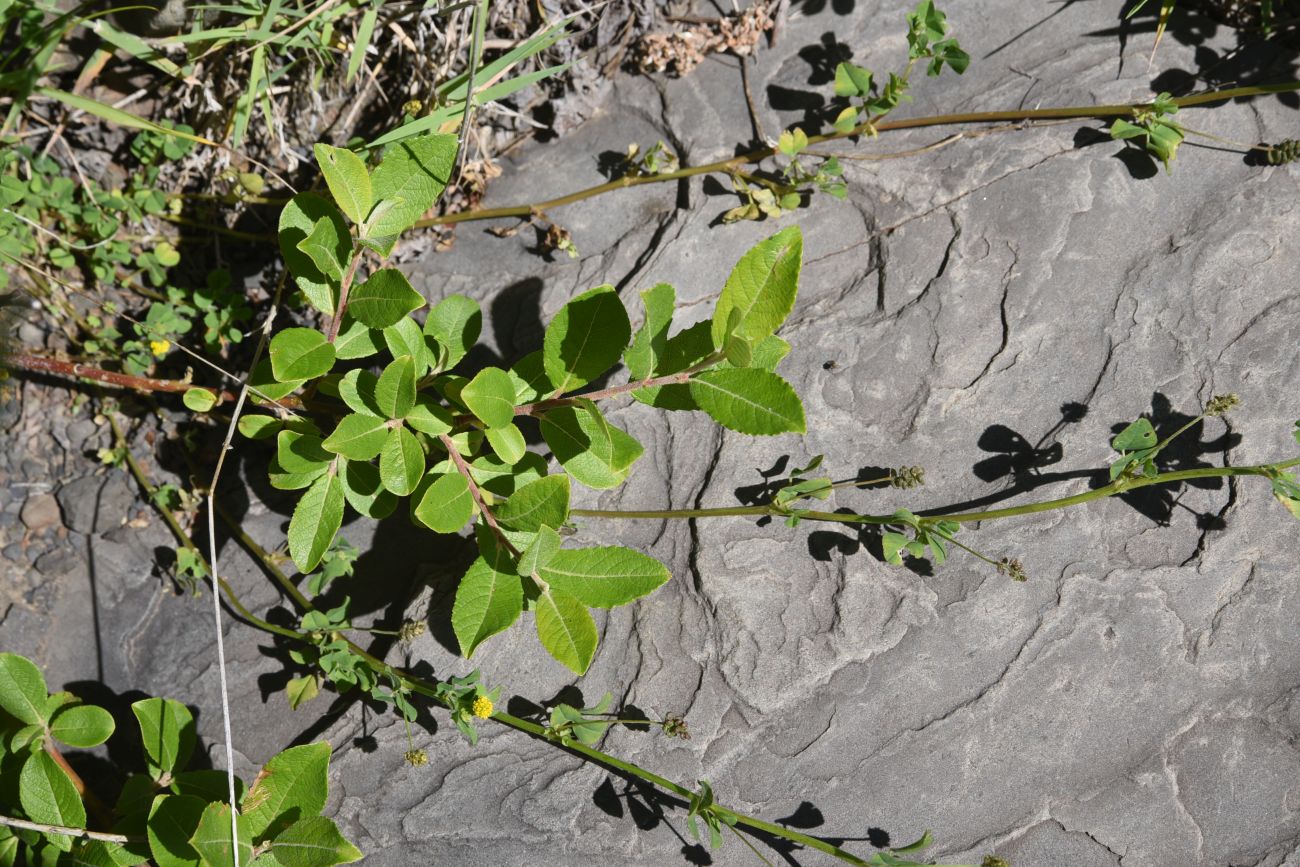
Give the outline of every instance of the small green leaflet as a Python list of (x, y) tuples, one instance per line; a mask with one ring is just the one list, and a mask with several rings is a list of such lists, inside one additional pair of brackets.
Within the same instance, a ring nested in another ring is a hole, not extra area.
[(436, 349), (430, 350), (429, 341), (412, 318), (405, 317), (382, 331), (385, 344), (394, 358), (409, 354), (416, 362), (415, 374), (417, 379), (424, 376), (436, 360), (434, 356)]
[(291, 679), (286, 686), (286, 696), (293, 711), (303, 704), (315, 698), (319, 693), (320, 684), (317, 675), (313, 674)]
[(665, 352), (675, 303), (675, 290), (670, 284), (662, 283), (640, 293), (646, 313), (644, 324), (637, 332), (631, 345), (623, 355), (632, 380), (642, 380), (652, 376)]
[(447, 409), (436, 402), (431, 396), (417, 393), (416, 402), (407, 413), (404, 420), (411, 428), (431, 436), (438, 436), (451, 431), (453, 424), (453, 417)]
[[(659, 376), (680, 372), (702, 361), (714, 351), (711, 336), (711, 322), (704, 321), (694, 324), (668, 339), (655, 373)], [(634, 399), (660, 409), (679, 411), (699, 410), (692, 397), (687, 384), (671, 384), (662, 386), (638, 389), (632, 393)]]
[(414, 435), (404, 427), (398, 427), (391, 430), (379, 456), (379, 469), (381, 481), (386, 489), (397, 496), (405, 496), (413, 492), (425, 470), (425, 456), (419, 442)]
[(793, 388), (778, 375), (758, 368), (707, 371), (693, 377), (690, 383), (690, 393), (700, 407), (720, 424), (732, 430), (753, 435), (772, 435), (789, 432), (803, 433), (806, 429), (803, 406)]
[(164, 795), (153, 798), (146, 829), (150, 852), (155, 863), (162, 867), (199, 867), (202, 862), (199, 854), (190, 843), (190, 838), (197, 828), (207, 804), (203, 798), (190, 795)]
[(568, 518), (570, 495), (569, 477), (564, 473), (546, 476), (522, 486), (503, 503), (492, 511), (502, 526), (515, 531), (535, 532), (545, 525), (555, 529), (562, 526)]
[(329, 217), (323, 217), (317, 220), (308, 236), (297, 244), (297, 249), (306, 254), (321, 273), (334, 282), (341, 281), (345, 263), (338, 258), (338, 242), (337, 227)]
[(370, 212), (372, 201), (371, 181), (363, 161), (352, 151), (319, 143), (314, 146), (314, 152), (332, 196), (345, 215), (355, 224), (360, 224)]
[(331, 227), (336, 261), (347, 261), (351, 253), (352, 245), (347, 226), (342, 214), (327, 200), (318, 194), (308, 192), (296, 194), (281, 212), (278, 228), (280, 250), (287, 266), (307, 300), (320, 312), (333, 315), (338, 303), (339, 281), (321, 272), (311, 257), (297, 246), (312, 233), (320, 220), (327, 219)]
[(1130, 424), (1112, 440), (1112, 447), (1116, 450), (1121, 452), (1134, 451), (1154, 446), (1158, 440), (1150, 419), (1140, 418)]
[(217, 397), (213, 392), (205, 388), (190, 388), (184, 392), (182, 400), (186, 407), (196, 412), (208, 412), (217, 402)]
[(288, 547), (294, 563), (304, 575), (315, 569), (341, 526), (344, 509), (344, 496), (341, 483), (334, 473), (327, 473), (316, 480), (301, 498), (294, 510), (288, 530)]
[[(328, 768), (331, 748), (327, 742), (318, 742), (286, 749), (268, 761), (241, 803), (241, 809), (251, 837), (257, 841), (276, 836), (302, 817), (318, 815), (325, 805), (328, 794)], [(226, 832), (228, 837), (230, 824), (228, 812), (226, 818)]]
[(836, 66), (834, 82), (834, 94), (839, 97), (864, 97), (870, 95), (872, 88), (872, 72), (866, 69), (847, 62), (841, 62)]
[(668, 581), (671, 576), (665, 565), (639, 552), (623, 547), (596, 547), (559, 550), (539, 571), (539, 576), (553, 588), (565, 591), (587, 607), (610, 608), (625, 604), (649, 594)]
[(431, 309), (425, 322), (423, 332), (437, 340), (441, 352), (440, 365), (443, 369), (449, 369), (461, 360), (476, 343), (481, 332), (482, 316), (478, 303), (462, 295), (450, 295)]
[(277, 436), (277, 453), (276, 457), (280, 470), (286, 473), (305, 475), (312, 478), (326, 471), (333, 458), (332, 454), (323, 448), (323, 443), (320, 437), (313, 434), (305, 434), (290, 430), (282, 430)]
[(505, 630), (515, 622), (522, 611), (524, 595), (522, 579), (502, 561), (496, 568), (480, 556), (473, 562), (461, 581), (457, 589), (451, 617), (462, 655), (469, 658), (481, 643), (493, 635)]
[(392, 205), (365, 227), (367, 237), (382, 238), (397, 236), (410, 227), (434, 204), (446, 185), (455, 159), (457, 138), (449, 134), (430, 134), (408, 138), (388, 147), (379, 165), (370, 177), (373, 199), (378, 203), (388, 202)]
[[(200, 817), (198, 825), (189, 841), (191, 846), (199, 853), (205, 867), (233, 867), (235, 862), (231, 836), (232, 827), (230, 804), (215, 802), (207, 805)], [(235, 818), (235, 829), (238, 834), (239, 864), (249, 864), (252, 859), (252, 847), (248, 827), (249, 823), (245, 816), (238, 814)]]
[(573, 596), (557, 588), (551, 588), (539, 595), (536, 601), (536, 626), (539, 640), (551, 655), (579, 676), (586, 673), (594, 654), (598, 640), (598, 633), (593, 619), (585, 606)]
[(632, 437), (617, 427), (610, 425), (597, 410), (593, 413), (585, 408), (562, 407), (548, 412), (541, 420), (541, 431), (546, 442), (567, 472), (582, 484), (595, 489), (614, 488), (624, 481), (632, 465), (643, 452), (643, 447)]
[(44, 724), (46, 717), (46, 704), (48, 692), (43, 676), (36, 665), (24, 657), (13, 653), (0, 653), (0, 707), (21, 722), (28, 724)]
[(590, 290), (574, 298), (561, 309), (546, 329), (543, 352), (544, 368), (558, 394), (564, 394), (585, 385), (603, 374), (618, 362), (631, 336), (630, 324), (626, 311), (613, 286), (605, 285)]
[(131, 707), (140, 727), (144, 752), (149, 764), (151, 774), (156, 778), (165, 773), (174, 773), (184, 768), (194, 747), (196, 736), (193, 718), (188, 709), (181, 703), (170, 699), (152, 698), (134, 702)]
[(337, 359), (347, 360), (365, 358), (378, 353), (384, 346), (381, 333), (362, 324), (347, 313), (342, 328), (335, 341), (335, 354)]
[(378, 468), (372, 464), (360, 461), (347, 461), (338, 474), (347, 504), (360, 514), (378, 520), (389, 516), (396, 508), (397, 498), (383, 487)]
[(458, 531), (472, 518), (474, 507), (472, 496), (466, 479), (459, 472), (449, 472), (438, 477), (425, 489), (414, 509), (414, 516), (421, 523), (436, 533), (453, 533)]
[(509, 424), (503, 427), (490, 428), (485, 431), (485, 436), (494, 452), (508, 465), (513, 466), (523, 459), (526, 452), (526, 441), (521, 431), (514, 424)]
[(113, 717), (105, 709), (93, 705), (76, 704), (68, 706), (63, 706), (52, 715), (50, 725), (50, 734), (59, 741), (75, 748), (88, 749), (105, 742), (112, 734), (115, 728)]
[(358, 461), (369, 461), (380, 453), (388, 437), (387, 421), (373, 416), (352, 413), (341, 419), (337, 427), (321, 444), (324, 450)]
[[(18, 796), (23, 810), (31, 821), (58, 826), (81, 828), (86, 827), (86, 813), (79, 794), (71, 780), (50, 755), (42, 749), (29, 754), (23, 763), (18, 782)], [(62, 851), (71, 851), (73, 837), (51, 834), (43, 837), (49, 844)]]
[(338, 383), (339, 394), (344, 403), (355, 412), (383, 418), (387, 417), (376, 399), (377, 379), (371, 372), (357, 369), (350, 371), (341, 378)]
[(403, 419), (414, 404), (416, 396), (416, 378), (415, 363), (411, 355), (404, 355), (397, 358), (384, 369), (375, 386), (375, 404), (387, 419)]
[(294, 823), (274, 838), (269, 851), (274, 858), (275, 863), (284, 867), (326, 867), (330, 865), (355, 862), (364, 856), (356, 847), (342, 836), (334, 822), (327, 817), (317, 816), (307, 816)]
[(560, 549), (562, 541), (558, 533), (550, 527), (543, 525), (538, 530), (532, 542), (521, 554), (516, 565), (516, 572), (521, 576), (532, 576), (549, 563)]
[(325, 375), (332, 367), (335, 359), (334, 348), (318, 330), (306, 328), (290, 328), (281, 331), (271, 340), (269, 354), (272, 371), (277, 381), (284, 383), (309, 379)]
[[(730, 332), (728, 326), (734, 321), (734, 332), (747, 340), (758, 341), (773, 333), (785, 320), (793, 308), (798, 285), (802, 254), (802, 236), (798, 226), (791, 226), (773, 235), (744, 254), (727, 280), (714, 312), (711, 330), (712, 343), (715, 348), (721, 348)], [(733, 311), (737, 311), (739, 315), (733, 318)]]
[(384, 268), (375, 272), (363, 283), (351, 291), (348, 302), (348, 312), (359, 322), (370, 328), (383, 329), (394, 325), (406, 316), (424, 305), (424, 299), (411, 285), (403, 273), (393, 268)]
[(480, 371), (461, 391), (459, 399), (489, 428), (502, 428), (511, 424), (514, 418), (514, 406), (515, 388), (509, 376), (504, 370), (494, 367), (487, 367)]

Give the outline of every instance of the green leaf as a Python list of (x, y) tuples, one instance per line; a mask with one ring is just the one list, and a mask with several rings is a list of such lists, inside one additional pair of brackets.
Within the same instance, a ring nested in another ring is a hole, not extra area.
[(249, 379), (250, 388), (254, 388), (258, 391), (252, 396), (253, 400), (259, 403), (265, 403), (267, 398), (274, 401), (284, 397), (295, 391), (303, 385), (306, 380), (295, 380), (287, 382), (277, 381), (273, 373), (270, 358), (263, 358), (255, 367)]
[(150, 810), (147, 831), (149, 846), (154, 862), (160, 867), (198, 867), (202, 862), (199, 852), (191, 845), (190, 840), (197, 829), (207, 804), (202, 798), (186, 795), (159, 795), (154, 799)]
[(632, 437), (620, 429), (608, 424), (598, 410), (593, 411), (587, 408), (564, 407), (546, 412), (540, 423), (542, 435), (552, 452), (569, 474), (582, 484), (595, 489), (605, 489), (615, 487), (624, 481), (632, 465), (643, 452), (643, 447)]
[(581, 387), (602, 375), (618, 362), (631, 336), (630, 325), (626, 311), (613, 286), (605, 285), (590, 290), (574, 298), (559, 311), (546, 330), (543, 352), (545, 370), (557, 393), (563, 394)]
[(358, 513), (377, 520), (387, 517), (394, 511), (397, 503), (396, 497), (383, 487), (378, 468), (369, 463), (357, 461), (347, 461), (337, 476), (342, 484), (345, 501)]
[(545, 372), (542, 350), (538, 350), (525, 356), (513, 365), (508, 372), (515, 387), (515, 402), (516, 406), (537, 401), (555, 392), (555, 387)]
[(296, 194), (281, 211), (278, 228), (280, 250), (287, 266), (307, 300), (319, 311), (333, 315), (338, 304), (339, 282), (321, 271), (311, 257), (298, 248), (299, 243), (315, 230), (319, 220), (326, 219), (332, 228), (334, 237), (333, 258), (338, 261), (347, 261), (352, 251), (352, 243), (342, 214), (327, 200), (318, 194), (308, 192)]
[(320, 272), (332, 281), (336, 282), (341, 281), (347, 263), (338, 258), (339, 248), (337, 227), (329, 217), (321, 217), (314, 225), (310, 233), (297, 244), (297, 249), (306, 254)]
[(376, 394), (378, 380), (372, 373), (362, 370), (351, 370), (338, 381), (338, 389), (340, 397), (349, 408), (358, 413), (372, 415), (381, 419), (386, 417), (384, 410), (380, 407)]
[(193, 717), (187, 708), (179, 702), (169, 699), (151, 698), (134, 702), (131, 707), (140, 727), (143, 747), (151, 775), (158, 779), (163, 773), (174, 773), (184, 768), (194, 747), (196, 737)]
[(50, 723), (50, 734), (56, 739), (70, 746), (83, 749), (88, 749), (105, 742), (113, 733), (115, 726), (113, 718), (108, 711), (98, 706), (81, 704), (62, 707), (52, 715)]
[(435, 361), (426, 341), (425, 336), (412, 318), (407, 317), (400, 320), (394, 325), (383, 330), (384, 342), (395, 359), (407, 354), (415, 360), (415, 375), (417, 379), (424, 376)]
[(327, 470), (334, 456), (323, 448), (323, 443), (320, 437), (313, 434), (305, 434), (291, 430), (282, 430), (277, 436), (277, 453), (276, 457), (279, 469), (284, 472), (314, 478)]
[(856, 107), (850, 106), (841, 110), (833, 122), (832, 125), (836, 130), (843, 133), (847, 133), (857, 126), (859, 110)]
[(1157, 444), (1157, 436), (1150, 420), (1144, 418), (1140, 418), (1130, 424), (1112, 440), (1112, 446), (1116, 451), (1125, 452), (1135, 451), (1152, 447)]
[(1149, 132), (1146, 128), (1121, 119), (1116, 119), (1113, 122), (1109, 132), (1113, 140), (1122, 140), (1148, 136)]
[(370, 177), (373, 197), (376, 202), (391, 202), (392, 206), (365, 228), (367, 237), (383, 237), (399, 235), (410, 227), (433, 206), (446, 185), (455, 160), (457, 139), (453, 134), (431, 134), (406, 139), (387, 148), (381, 161)]
[(506, 463), (512, 466), (518, 463), (526, 453), (526, 441), (521, 431), (514, 424), (509, 424), (503, 427), (490, 428), (485, 431), (485, 435), (493, 451)]
[(461, 391), (460, 400), (489, 428), (502, 428), (512, 423), (514, 418), (514, 407), (515, 387), (509, 376), (504, 370), (494, 367), (487, 367), (480, 371)]
[(413, 288), (404, 274), (393, 268), (384, 268), (375, 272), (363, 283), (352, 290), (348, 300), (348, 311), (359, 322), (371, 328), (383, 329), (394, 325), (403, 318), (424, 305), (424, 298)]
[(286, 686), (286, 696), (292, 710), (297, 710), (300, 706), (313, 699), (319, 694), (319, 681), (315, 674), (291, 679)]
[(377, 353), (384, 348), (381, 333), (358, 322), (349, 314), (345, 314), (343, 326), (334, 343), (336, 359), (348, 360), (368, 357)]
[(425, 469), (425, 456), (419, 442), (414, 435), (404, 427), (397, 427), (390, 431), (380, 453), (379, 468), (381, 482), (386, 489), (397, 496), (405, 496), (414, 491)]
[(341, 483), (335, 474), (330, 473), (322, 476), (312, 483), (295, 508), (288, 529), (288, 546), (292, 559), (302, 574), (307, 574), (316, 568), (341, 526), (344, 509), (344, 496)]
[(328, 768), (331, 748), (328, 743), (318, 742), (289, 748), (269, 760), (241, 803), (241, 809), (247, 821), (250, 835), (257, 841), (275, 836), (301, 818), (320, 814), (328, 797)]
[(858, 97), (870, 95), (872, 88), (872, 72), (866, 69), (847, 62), (841, 62), (836, 66), (834, 82), (834, 92), (837, 97)]
[(495, 455), (487, 454), (475, 459), (470, 465), (471, 474), (478, 485), (497, 496), (508, 497), (522, 486), (547, 474), (547, 459), (534, 452), (527, 452), (516, 465), (508, 465)]
[(276, 863), (282, 867), (330, 867), (335, 864), (350, 863), (361, 859), (363, 855), (355, 846), (344, 838), (332, 820), (321, 816), (308, 816), (296, 822), (276, 836), (269, 851)]
[(354, 413), (344, 417), (332, 433), (322, 443), (323, 450), (357, 461), (369, 461), (379, 454), (388, 438), (387, 422), (373, 416)]
[(624, 355), (624, 360), (633, 381), (646, 379), (652, 375), (665, 351), (675, 303), (675, 288), (668, 284), (662, 283), (640, 293), (646, 313), (644, 322)]
[(711, 333), (713, 346), (720, 349), (730, 331), (728, 327), (734, 311), (740, 311), (734, 333), (749, 340), (758, 341), (773, 333), (785, 320), (793, 308), (798, 285), (802, 254), (802, 236), (798, 226), (790, 226), (761, 242), (743, 255), (726, 281), (713, 315)]
[(751, 366), (753, 358), (753, 348), (748, 340), (736, 334), (731, 334), (726, 338), (724, 349), (726, 360), (730, 365), (736, 368), (746, 368)]
[(425, 321), (423, 332), (437, 341), (441, 351), (440, 366), (444, 369), (449, 369), (459, 362), (474, 346), (480, 334), (482, 322), (481, 310), (477, 302), (462, 295), (450, 295), (433, 307)]
[[(27, 817), (33, 822), (76, 828), (86, 828), (86, 814), (80, 796), (70, 778), (47, 752), (39, 750), (28, 755), (22, 766), (18, 782), (20, 803)], [(70, 851), (73, 838), (62, 835), (50, 834), (43, 837), (49, 844), (62, 851)]]
[(515, 531), (535, 532), (546, 526), (558, 528), (564, 524), (568, 517), (570, 497), (570, 484), (568, 475), (561, 473), (546, 476), (521, 487), (503, 503), (493, 510), (495, 517), (502, 526)]
[(552, 656), (579, 676), (586, 672), (594, 655), (598, 640), (598, 633), (593, 619), (585, 606), (573, 596), (557, 588), (553, 587), (540, 594), (536, 602), (536, 626), (539, 640)]
[[(198, 797), (206, 802), (228, 800), (229, 794), (227, 773), (222, 769), (200, 769), (177, 773), (173, 777), (170, 789), (174, 794)], [(241, 778), (235, 777), (236, 800), (242, 797), (246, 788)]]
[(183, 393), (183, 402), (186, 407), (196, 412), (208, 412), (217, 402), (217, 398), (210, 390), (203, 388), (190, 388)]
[(905, 535), (891, 531), (882, 532), (882, 546), (884, 559), (889, 563), (895, 565), (902, 565), (901, 551), (907, 547), (909, 540)]
[(474, 504), (467, 480), (458, 472), (449, 472), (435, 479), (424, 492), (414, 510), (415, 519), (437, 533), (454, 533), (459, 531), (473, 516)]
[(481, 643), (491, 636), (503, 631), (516, 621), (522, 611), (524, 596), (522, 578), (505, 562), (499, 562), (494, 566), (480, 556), (471, 565), (457, 588), (451, 616), (452, 624), (463, 656), (469, 658)]
[(276, 379), (281, 382), (305, 380), (325, 375), (330, 371), (335, 359), (334, 347), (326, 339), (324, 335), (314, 329), (297, 327), (283, 330), (271, 340), (269, 354), (272, 370)]
[[(661, 376), (680, 372), (699, 363), (712, 354), (714, 350), (711, 334), (711, 323), (704, 320), (680, 332), (669, 339), (656, 374)], [(631, 393), (634, 399), (660, 409), (679, 411), (699, 410), (698, 406), (690, 394), (689, 386), (685, 384), (671, 384), (669, 385), (638, 389)]]
[(345, 215), (355, 224), (361, 224), (370, 212), (372, 203), (372, 184), (364, 162), (352, 151), (319, 143), (314, 146), (314, 153), (333, 198)]
[(538, 530), (532, 543), (521, 553), (515, 571), (521, 576), (530, 576), (535, 574), (552, 560), (554, 556), (560, 549), (562, 541), (558, 533), (550, 527), (543, 525)]
[(789, 432), (803, 433), (806, 429), (803, 406), (793, 388), (778, 375), (758, 368), (707, 371), (694, 376), (690, 383), (691, 395), (703, 410), (725, 428), (752, 435), (771, 435)]
[[(204, 867), (233, 867), (235, 862), (232, 838), (231, 806), (225, 803), (216, 802), (207, 804), (201, 815), (198, 825), (189, 841), (194, 850), (198, 852)], [(237, 815), (235, 819), (235, 830), (238, 835), (239, 864), (249, 864), (252, 860), (252, 844), (249, 832), (249, 822), (245, 816)]]
[(439, 436), (451, 431), (453, 424), (453, 417), (447, 409), (439, 404), (429, 395), (417, 394), (416, 402), (407, 413), (404, 420), (406, 424), (415, 430), (430, 436)]
[(414, 359), (409, 355), (404, 355), (397, 358), (385, 368), (378, 380), (375, 389), (375, 403), (387, 419), (403, 419), (414, 404), (416, 396), (416, 367)]
[(238, 423), (239, 433), (249, 439), (257, 440), (266, 439), (276, 435), (283, 427), (283, 423), (280, 419), (267, 415), (259, 415), (247, 414), (241, 416)]
[(46, 707), (48, 692), (44, 679), (36, 665), (24, 657), (13, 653), (0, 653), (0, 708), (23, 723), (44, 725), (46, 718)]
[(649, 594), (668, 581), (671, 576), (666, 566), (654, 559), (631, 549), (620, 547), (595, 547), (559, 550), (539, 572), (539, 576), (553, 588), (565, 591), (587, 607), (610, 608), (625, 604)]

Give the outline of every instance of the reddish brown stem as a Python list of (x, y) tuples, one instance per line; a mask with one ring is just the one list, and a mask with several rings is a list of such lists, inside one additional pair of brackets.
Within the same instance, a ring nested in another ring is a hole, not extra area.
[(482, 514), (486, 523), (501, 544), (517, 558), (520, 554), (519, 550), (508, 540), (482, 497), (480, 489), (471, 474), (470, 469), (464, 458), (459, 452), (450, 436), (443, 434), (440, 438), (457, 470), (465, 478), (472, 498)]
[(569, 397), (556, 397), (515, 407), (515, 415), (531, 415), (551, 409), (579, 405), (580, 400), (589, 400), (594, 401), (607, 399), (645, 388), (687, 383), (693, 374), (712, 366), (721, 360), (723, 356), (719, 352), (680, 372), (647, 379), (627, 382), (621, 385)]
[[(49, 357), (23, 354), (10, 354), (0, 358), (0, 363), (15, 369), (98, 382), (106, 385), (146, 392), (182, 393), (196, 388), (209, 392), (223, 402), (234, 401), (236, 396), (228, 391), (220, 390), (183, 381), (157, 379), (132, 375), (101, 369), (73, 359), (57, 359)], [(291, 396), (280, 399), (275, 405), (285, 408), (297, 408), (302, 406), (301, 400)]]
[(340, 299), (336, 315), (331, 320), (327, 335), (328, 342), (332, 344), (335, 340), (340, 329), (342, 319), (346, 311), (350, 287), (355, 277), (356, 272), (362, 258), (362, 251), (359, 247), (353, 250), (352, 259), (340, 285)]

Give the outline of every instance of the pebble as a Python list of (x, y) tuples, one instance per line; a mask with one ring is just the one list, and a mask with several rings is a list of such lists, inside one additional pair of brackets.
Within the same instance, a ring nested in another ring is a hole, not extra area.
[(21, 563), (25, 561), (25, 554), (22, 545), (16, 542), (5, 546), (2, 552), (4, 558), (16, 563)]
[(33, 323), (27, 322), (23, 322), (18, 329), (18, 337), (21, 342), (29, 346), (38, 347), (42, 346), (44, 341), (44, 331)]
[(21, 511), (21, 520), (28, 529), (38, 533), (59, 524), (61, 515), (58, 502), (54, 496), (47, 493), (39, 493), (28, 497)]

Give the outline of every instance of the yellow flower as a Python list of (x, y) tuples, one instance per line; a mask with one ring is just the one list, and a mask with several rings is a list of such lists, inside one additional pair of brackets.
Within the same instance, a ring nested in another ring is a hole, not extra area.
[(149, 347), (153, 355), (158, 358), (165, 356), (171, 347), (171, 341), (154, 339), (149, 342)]
[(475, 699), (472, 708), (472, 712), (476, 717), (483, 718), (487, 718), (492, 715), (494, 708), (493, 702), (487, 696), (480, 696)]

